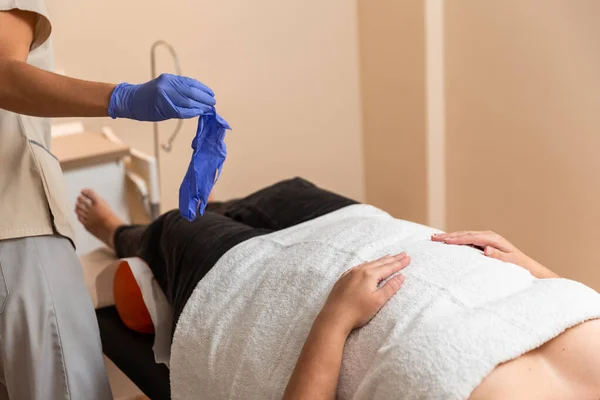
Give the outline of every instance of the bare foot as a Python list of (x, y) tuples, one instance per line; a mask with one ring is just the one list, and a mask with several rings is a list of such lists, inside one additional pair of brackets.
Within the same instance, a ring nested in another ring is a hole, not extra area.
[(99, 239), (111, 248), (114, 248), (113, 238), (116, 229), (125, 224), (112, 210), (106, 201), (94, 191), (90, 189), (83, 189), (77, 200), (75, 211), (79, 220), (89, 232)]

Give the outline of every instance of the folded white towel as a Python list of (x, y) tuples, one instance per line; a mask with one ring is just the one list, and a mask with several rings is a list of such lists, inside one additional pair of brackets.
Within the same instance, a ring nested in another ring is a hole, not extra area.
[(385, 255), (407, 251), (413, 262), (403, 271), (407, 278), (404, 286), (369, 324), (351, 334), (345, 348), (338, 392), (339, 399), (466, 399), (472, 391), (498, 364), (516, 357), (546, 342), (570, 327), (588, 319), (600, 317), (600, 295), (582, 284), (562, 279), (537, 280), (522, 268), (485, 257), (476, 249), (430, 242), (429, 238), (434, 229), (393, 218), (382, 211), (367, 205), (354, 205), (301, 225), (244, 242), (228, 252), (197, 286), (179, 319), (171, 354), (171, 385), (173, 399), (280, 399), (314, 319), (338, 277), (350, 267)]

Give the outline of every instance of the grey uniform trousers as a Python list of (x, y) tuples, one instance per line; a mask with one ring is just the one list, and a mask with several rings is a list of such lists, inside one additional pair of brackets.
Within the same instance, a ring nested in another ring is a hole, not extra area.
[(85, 285), (79, 261), (71, 244), (67, 239), (57, 236), (41, 236), (0, 241), (0, 399), (22, 400), (37, 399), (107, 400), (112, 398), (103, 360), (97, 322), (89, 294)]

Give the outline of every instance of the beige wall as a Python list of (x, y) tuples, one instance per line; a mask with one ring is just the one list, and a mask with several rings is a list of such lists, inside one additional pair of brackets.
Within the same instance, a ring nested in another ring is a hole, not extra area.
[(565, 1), (509, 0), (488, 2), (472, 1), (446, 1), (447, 172), (448, 202), (448, 229), (493, 229), (503, 234), (532, 256), (560, 273), (600, 289), (600, 248), (596, 234), (600, 223), (600, 74), (600, 2), (593, 0)]
[[(238, 196), (282, 178), (301, 175), (331, 189), (360, 200), (364, 198), (364, 184), (359, 86), (356, 3), (344, 0), (261, 1), (196, 1), (174, 0), (167, 3), (146, 0), (104, 1), (46, 0), (53, 21), (57, 68), (65, 70), (68, 75), (90, 80), (142, 82), (150, 78), (149, 49), (154, 40), (164, 39), (173, 44), (179, 53), (184, 74), (196, 77), (211, 86), (217, 94), (218, 110), (230, 123), (234, 130), (228, 136), (229, 157), (215, 192), (217, 199)], [(186, 121), (172, 153), (162, 155), (163, 208), (176, 207), (178, 187), (187, 167), (191, 153), (190, 145), (197, 123)], [(152, 125), (118, 120), (99, 119), (85, 121), (91, 130), (107, 124), (126, 142), (148, 152), (152, 151)], [(170, 57), (164, 52), (159, 55), (161, 70), (172, 71)], [(166, 140), (174, 125), (170, 122), (161, 123), (162, 138)]]
[(363, 120), (365, 165), (367, 200), (400, 218), (426, 223), (427, 213), (426, 158), (424, 19), (423, 0), (384, 0), (378, 1), (358, 0), (361, 64), (361, 87), (363, 99)]

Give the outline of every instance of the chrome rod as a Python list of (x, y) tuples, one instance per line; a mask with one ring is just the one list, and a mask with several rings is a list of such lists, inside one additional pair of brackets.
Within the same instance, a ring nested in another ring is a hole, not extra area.
[[(170, 44), (163, 40), (157, 40), (151, 47), (150, 53), (151, 63), (151, 78), (153, 79), (157, 77), (156, 64), (156, 51), (159, 46), (163, 46), (168, 50), (172, 57), (176, 73), (176, 74), (181, 75), (181, 70), (179, 60), (176, 51)], [(160, 148), (162, 147), (165, 151), (169, 152), (171, 149), (173, 141), (180, 129), (182, 124), (182, 120), (178, 120), (174, 131), (169, 138), (167, 143), (161, 146), (160, 143), (159, 131), (157, 122), (153, 122), (154, 138), (154, 155), (156, 159), (158, 171), (160, 171)], [(160, 188), (160, 178), (159, 180), (159, 190)]]
[[(166, 144), (161, 145), (160, 142), (158, 122), (153, 122), (154, 154), (156, 161), (158, 192), (159, 194), (161, 189), (160, 168), (160, 148), (167, 152), (171, 152), (172, 144), (182, 125), (182, 120), (178, 120), (175, 129), (169, 138)], [(171, 54), (175, 69), (176, 74), (181, 75), (181, 70), (179, 60), (176, 51), (170, 44), (163, 40), (158, 40), (152, 44), (150, 51), (151, 71), (151, 78), (153, 79), (157, 77), (156, 64), (156, 52), (159, 46), (165, 47), (169, 52)], [(159, 204), (151, 204), (151, 219), (153, 220), (158, 216), (159, 210)]]

